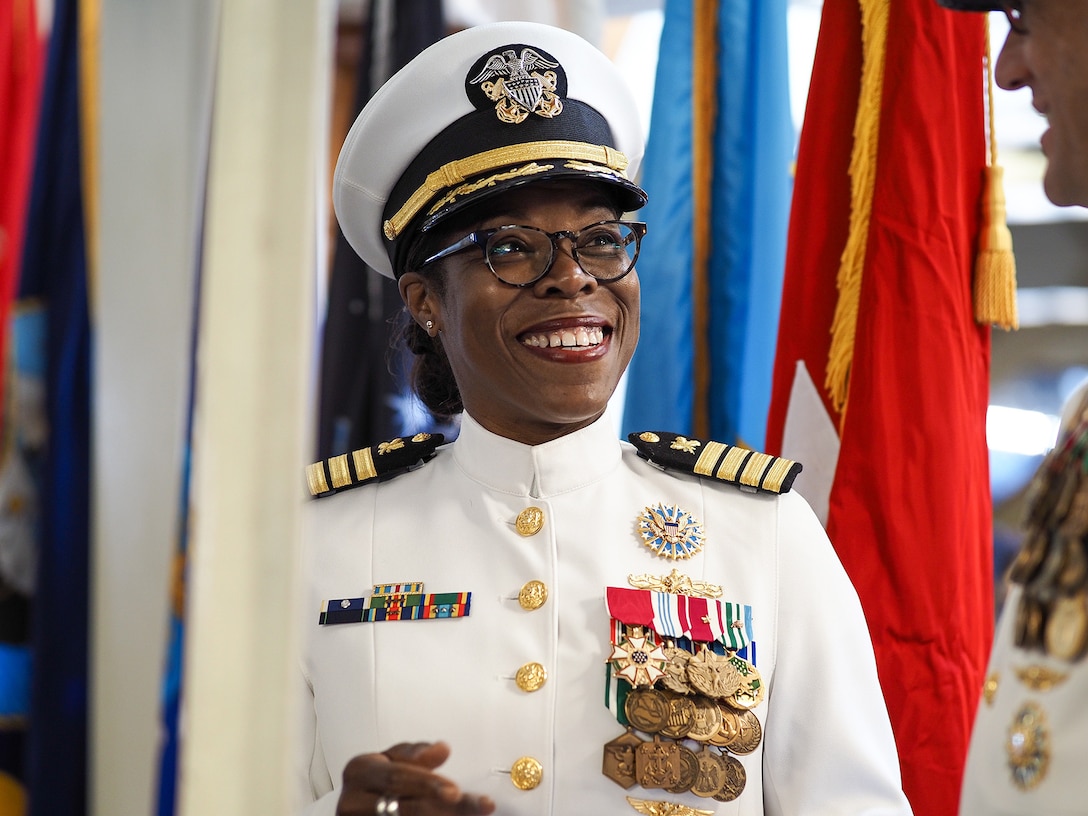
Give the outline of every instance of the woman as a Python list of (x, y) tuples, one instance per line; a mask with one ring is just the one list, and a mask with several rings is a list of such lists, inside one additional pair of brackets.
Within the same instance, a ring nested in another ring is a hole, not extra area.
[(637, 115), (623, 79), (600, 53), (568, 31), (515, 22), (471, 29), (434, 45), (388, 82), (357, 119), (341, 153), (335, 179), (336, 212), (349, 241), (369, 264), (397, 280), (410, 319), (409, 344), (419, 356), (414, 386), (436, 413), (463, 413), (457, 442), (444, 447), (425, 435), (394, 440), (315, 464), (307, 476), (315, 501), (309, 532), (309, 597), (322, 614), (308, 626), (303, 666), (307, 715), (299, 765), (311, 813), (376, 814), (789, 813), (908, 814), (861, 606), (818, 523), (802, 499), (788, 491), (798, 465), (709, 441), (647, 432), (628, 444), (616, 440), (605, 409), (637, 344), (640, 286), (634, 267), (645, 226), (622, 218), (645, 203), (645, 193), (630, 180), (642, 150)]

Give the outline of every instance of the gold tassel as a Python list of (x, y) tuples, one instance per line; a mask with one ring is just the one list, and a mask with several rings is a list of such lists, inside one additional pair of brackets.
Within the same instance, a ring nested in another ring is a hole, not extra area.
[(1018, 328), (1018, 319), (1016, 293), (1016, 268), (1011, 233), (1007, 225), (1006, 206), (1003, 184), (1003, 169), (998, 165), (993, 106), (993, 77), (988, 20), (986, 30), (986, 64), (989, 118), (989, 139), (990, 161), (984, 172), (984, 186), (978, 252), (976, 259), (973, 293), (975, 321), (981, 324), (992, 324), (1006, 330)]
[(842, 255), (836, 281), (838, 296), (830, 330), (831, 337), (824, 383), (833, 408), (840, 413), (840, 423), (844, 421), (849, 389), (849, 378), (852, 361), (865, 257), (867, 248), (876, 176), (889, 9), (888, 0), (860, 0), (862, 27), (862, 76), (853, 135), (854, 140), (849, 169), (851, 180), (851, 207), (848, 238)]

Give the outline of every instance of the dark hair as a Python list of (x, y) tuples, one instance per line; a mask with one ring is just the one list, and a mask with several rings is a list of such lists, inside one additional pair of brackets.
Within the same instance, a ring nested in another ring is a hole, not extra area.
[[(446, 421), (463, 411), (461, 395), (443, 347), (440, 335), (432, 336), (414, 320), (406, 306), (398, 315), (398, 326), (392, 337), (392, 351), (395, 356), (398, 346), (406, 347), (413, 355), (407, 373), (409, 388), (437, 420)], [(447, 227), (433, 235), (419, 236), (407, 256), (414, 260), (422, 258), (451, 232)], [(434, 292), (440, 297), (445, 297), (447, 280), (442, 264), (438, 263), (424, 269), (415, 269), (427, 278)], [(408, 268), (413, 268), (416, 264), (409, 262)]]

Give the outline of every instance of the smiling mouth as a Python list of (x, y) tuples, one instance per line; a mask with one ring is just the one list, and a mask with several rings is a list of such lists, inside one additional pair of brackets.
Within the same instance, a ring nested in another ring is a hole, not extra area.
[(567, 348), (571, 349), (597, 346), (604, 342), (605, 331), (600, 327), (592, 327), (578, 326), (578, 327), (547, 332), (536, 332), (527, 334), (521, 338), (521, 344), (535, 348)]

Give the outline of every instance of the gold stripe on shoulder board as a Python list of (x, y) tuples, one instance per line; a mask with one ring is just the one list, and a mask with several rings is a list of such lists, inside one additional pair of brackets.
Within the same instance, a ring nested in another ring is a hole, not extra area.
[(628, 435), (628, 439), (635, 447), (641, 457), (664, 469), (690, 473), (733, 484), (746, 491), (779, 494), (788, 493), (803, 467), (799, 462), (711, 440), (704, 441), (662, 431), (647, 431)]

